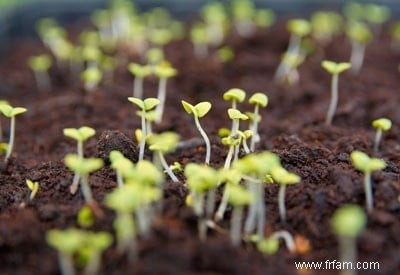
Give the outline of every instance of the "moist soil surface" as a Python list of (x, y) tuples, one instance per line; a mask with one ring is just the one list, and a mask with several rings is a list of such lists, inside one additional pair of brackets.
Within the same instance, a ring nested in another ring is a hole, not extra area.
[[(338, 270), (296, 271), (295, 261), (315, 261), (338, 260), (336, 239), (330, 229), (330, 218), (337, 207), (347, 203), (354, 203), (364, 207), (365, 199), (362, 181), (363, 175), (355, 170), (350, 163), (349, 153), (357, 149), (372, 155), (374, 132), (370, 121), (385, 116), (393, 121), (393, 128), (384, 135), (379, 156), (387, 162), (387, 169), (372, 174), (375, 208), (369, 215), (367, 228), (358, 240), (359, 261), (379, 262), (379, 270), (361, 270), (359, 274), (399, 274), (400, 266), (400, 127), (400, 80), (397, 68), (400, 60), (400, 53), (392, 50), (386, 32), (366, 49), (366, 61), (359, 76), (343, 73), (339, 81), (339, 104), (332, 126), (325, 126), (324, 120), (330, 97), (330, 77), (320, 66), (322, 59), (345, 61), (350, 57), (350, 45), (342, 35), (323, 49), (318, 48), (300, 67), (300, 83), (292, 87), (284, 87), (273, 82), (273, 76), (288, 42), (288, 36), (283, 23), (268, 30), (259, 30), (249, 38), (241, 38), (233, 32), (225, 42), (235, 50), (235, 60), (222, 64), (213, 55), (201, 60), (195, 60), (190, 42), (186, 40), (174, 42), (166, 47), (166, 58), (179, 70), (179, 75), (169, 82), (164, 122), (154, 127), (157, 132), (168, 130), (179, 132), (183, 141), (201, 137), (194, 125), (192, 117), (185, 113), (180, 103), (182, 99), (192, 103), (208, 100), (213, 104), (212, 111), (201, 121), (212, 140), (211, 166), (221, 167), (228, 150), (220, 144), (217, 129), (230, 126), (226, 110), (230, 105), (222, 100), (222, 93), (232, 87), (243, 88), (250, 94), (256, 91), (266, 92), (270, 104), (262, 110), (261, 137), (257, 150), (271, 150), (280, 156), (285, 167), (301, 176), (301, 183), (288, 187), (286, 196), (287, 220), (284, 224), (279, 218), (277, 202), (278, 185), (265, 185), (266, 220), (265, 235), (284, 229), (296, 236), (309, 241), (310, 249), (304, 253), (289, 253), (282, 243), (279, 252), (272, 256), (263, 256), (250, 244), (232, 247), (228, 233), (231, 208), (226, 214), (224, 221), (219, 223), (223, 230), (209, 230), (208, 241), (200, 242), (197, 236), (196, 219), (191, 209), (184, 204), (188, 192), (183, 175), (179, 173), (180, 183), (174, 183), (167, 178), (164, 189), (163, 215), (153, 221), (151, 238), (139, 240), (139, 260), (133, 264), (117, 253), (115, 245), (104, 253), (100, 274), (338, 274)], [(134, 57), (126, 57), (115, 72), (114, 79), (105, 79), (99, 89), (90, 94), (85, 93), (79, 79), (58, 68), (51, 69), (52, 91), (38, 92), (32, 74), (26, 64), (27, 57), (47, 51), (39, 41), (26, 39), (15, 42), (12, 50), (2, 56), (0, 67), (0, 95), (14, 106), (25, 106), (29, 111), (17, 118), (16, 147), (8, 165), (1, 168), (0, 187), (0, 274), (58, 274), (57, 253), (45, 243), (45, 234), (49, 229), (77, 227), (77, 212), (85, 204), (81, 194), (71, 195), (68, 189), (74, 175), (63, 164), (64, 156), (77, 150), (74, 141), (63, 136), (62, 129), (68, 127), (90, 126), (96, 129), (97, 135), (85, 144), (85, 156), (102, 156), (112, 147), (123, 150), (136, 157), (133, 130), (140, 127), (140, 119), (135, 115), (136, 109), (127, 99), (132, 93), (132, 78), (126, 69), (127, 61), (139, 61)], [(92, 191), (104, 214), (97, 218), (91, 230), (113, 232), (112, 223), (115, 215), (102, 204), (104, 196), (117, 187), (115, 173), (107, 166), (90, 176)], [(202, 163), (206, 151), (200, 143), (193, 142), (167, 156), (168, 162), (178, 161), (183, 164), (193, 162)], [(29, 202), (25, 178), (40, 182), (40, 190), (33, 201)], [(145, 84), (145, 97), (156, 96), (157, 79), (149, 79)], [(4, 136), (8, 136), (8, 121), (2, 116)], [(242, 104), (240, 110), (250, 112), (251, 106)], [(112, 136), (109, 140), (100, 137), (105, 131)], [(147, 152), (146, 159), (152, 156)]]

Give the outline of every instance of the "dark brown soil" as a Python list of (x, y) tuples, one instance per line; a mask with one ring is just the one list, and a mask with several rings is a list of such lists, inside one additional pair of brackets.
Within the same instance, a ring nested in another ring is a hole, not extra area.
[[(277, 205), (277, 185), (266, 186), (267, 234), (277, 230), (284, 229), (308, 239), (312, 248), (307, 254), (291, 254), (282, 246), (275, 256), (262, 256), (254, 247), (245, 244), (239, 248), (231, 247), (227, 233), (211, 231), (208, 241), (202, 243), (197, 239), (196, 220), (192, 212), (184, 203), (187, 192), (182, 183), (166, 182), (163, 216), (154, 221), (151, 239), (139, 241), (139, 261), (132, 266), (116, 253), (115, 245), (103, 257), (102, 274), (337, 274), (338, 271), (297, 272), (294, 261), (313, 261), (338, 260), (336, 239), (330, 230), (329, 221), (335, 209), (346, 203), (365, 204), (362, 177), (350, 164), (349, 154), (352, 150), (359, 149), (371, 155), (374, 132), (371, 121), (382, 116), (392, 119), (393, 127), (384, 137), (380, 155), (387, 163), (387, 169), (373, 174), (375, 205), (376, 210), (368, 215), (368, 226), (359, 240), (359, 261), (379, 261), (381, 270), (361, 270), (359, 274), (400, 274), (400, 127), (400, 77), (397, 69), (400, 59), (400, 53), (391, 51), (389, 39), (385, 36), (370, 45), (361, 75), (356, 77), (345, 73), (340, 78), (339, 106), (332, 126), (328, 127), (323, 123), (329, 100), (330, 77), (319, 65), (323, 58), (345, 62), (350, 56), (350, 44), (341, 36), (323, 52), (319, 51), (308, 58), (300, 68), (300, 84), (291, 88), (285, 88), (273, 83), (273, 75), (289, 39), (282, 24), (267, 31), (260, 31), (249, 39), (239, 39), (235, 34), (229, 37), (227, 44), (233, 47), (236, 55), (233, 63), (221, 64), (212, 56), (204, 60), (193, 59), (191, 44), (187, 40), (175, 42), (167, 47), (167, 57), (179, 71), (179, 76), (170, 82), (164, 123), (154, 129), (158, 131), (171, 130), (178, 132), (184, 140), (199, 136), (190, 116), (183, 111), (179, 100), (183, 99), (193, 103), (209, 99), (213, 104), (212, 110), (201, 122), (213, 140), (212, 165), (220, 168), (227, 150), (220, 145), (216, 135), (219, 128), (229, 126), (226, 110), (229, 105), (222, 100), (222, 93), (231, 87), (241, 87), (250, 93), (263, 90), (269, 97), (269, 105), (262, 113), (260, 150), (272, 150), (280, 155), (286, 168), (301, 175), (301, 183), (288, 187), (286, 199), (288, 220), (284, 225), (280, 220)], [(106, 82), (93, 94), (86, 96), (77, 78), (71, 79), (55, 68), (51, 72), (54, 90), (47, 92), (37, 92), (33, 76), (25, 64), (29, 55), (45, 52), (44, 47), (37, 41), (22, 40), (15, 43), (14, 49), (2, 58), (0, 66), (0, 98), (9, 100), (14, 106), (26, 106), (30, 111), (17, 118), (16, 148), (9, 164), (0, 174), (0, 274), (58, 274), (56, 252), (46, 245), (45, 234), (48, 229), (77, 226), (76, 216), (84, 201), (80, 194), (73, 196), (68, 192), (73, 175), (63, 164), (63, 157), (68, 153), (75, 152), (75, 142), (63, 136), (62, 129), (68, 127), (92, 126), (98, 134), (85, 145), (85, 155), (96, 156), (111, 146), (128, 145), (127, 151), (130, 155), (137, 149), (123, 136), (118, 144), (110, 144), (108, 140), (98, 141), (103, 131), (118, 130), (133, 140), (133, 130), (139, 127), (140, 120), (135, 114), (136, 108), (126, 100), (131, 95), (132, 79), (122, 64), (117, 71), (114, 83)], [(95, 199), (101, 203), (105, 195), (116, 187), (115, 174), (108, 166), (91, 176), (90, 180)], [(203, 162), (205, 149), (199, 145), (175, 152), (167, 157), (169, 162)], [(102, 206), (105, 215), (96, 220), (93, 230), (112, 230), (113, 213)], [(25, 178), (40, 182), (40, 191), (32, 203), (27, 203), (28, 190), (25, 184)], [(157, 83), (155, 79), (145, 82), (145, 96), (155, 96)], [(6, 137), (9, 123), (2, 117)], [(221, 227), (228, 228), (229, 212)], [(239, 108), (250, 110), (248, 105)]]

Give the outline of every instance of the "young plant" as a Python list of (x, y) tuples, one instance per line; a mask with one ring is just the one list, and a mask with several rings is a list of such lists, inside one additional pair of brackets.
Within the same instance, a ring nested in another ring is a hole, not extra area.
[(377, 154), (379, 150), (379, 146), (381, 141), (383, 132), (385, 132), (389, 131), (392, 125), (392, 123), (390, 119), (384, 118), (381, 118), (377, 119), (372, 122), (372, 126), (377, 129), (374, 142), (374, 152)]
[(330, 11), (318, 11), (313, 13), (310, 20), (311, 25), (312, 29), (312, 35), (320, 44), (324, 46), (333, 40), (334, 37), (338, 35), (341, 31), (343, 26), (342, 17), (338, 13)]
[(298, 67), (304, 62), (305, 58), (304, 53), (286, 52), (282, 55), (281, 62), (282, 65), (285, 66), (284, 74), (280, 77), (276, 80), (278, 80), (280, 84), (283, 84), (290, 87), (299, 82), (300, 76), (298, 71)]
[[(3, 139), (3, 132), (1, 120), (1, 116), (0, 118), (0, 143)], [(6, 100), (0, 100), (0, 106), (3, 105), (10, 105), (8, 101)]]
[(232, 12), (234, 24), (237, 31), (240, 36), (247, 37), (254, 33), (255, 27), (253, 20), (256, 10), (253, 1), (249, 0), (234, 0), (232, 3)]
[(89, 206), (85, 205), (82, 207), (81, 207), (78, 213), (77, 218), (77, 222), (80, 227), (84, 228), (88, 228), (92, 226), (93, 226), (94, 222), (95, 222), (94, 213), (92, 209)]
[(169, 153), (174, 151), (176, 147), (179, 140), (179, 135), (173, 132), (165, 132), (161, 134), (154, 134), (148, 137), (149, 149), (153, 151), (156, 155), (162, 166), (169, 176), (174, 182), (179, 182), (179, 179), (175, 175), (172, 170), (167, 163), (164, 157), (165, 154)]
[(379, 36), (381, 32), (383, 24), (389, 20), (391, 15), (391, 11), (387, 6), (375, 4), (366, 4), (365, 7), (365, 19), (371, 26), (376, 36)]
[(42, 91), (50, 90), (51, 86), (48, 71), (52, 65), (52, 61), (49, 55), (45, 54), (29, 57), (28, 64), (34, 73), (35, 78), (38, 89)]
[(250, 104), (254, 105), (254, 110), (252, 114), (252, 122), (250, 128), (250, 129), (253, 133), (250, 143), (250, 152), (254, 152), (256, 143), (259, 142), (260, 138), (258, 131), (258, 125), (261, 120), (261, 116), (259, 114), (259, 108), (262, 107), (266, 107), (268, 103), (268, 97), (263, 93), (259, 92), (254, 94), (250, 97), (249, 102)]
[(10, 156), (11, 156), (13, 149), (14, 145), (15, 133), (15, 117), (20, 114), (24, 113), (28, 110), (27, 109), (22, 107), (12, 107), (11, 105), (5, 104), (0, 104), (0, 112), (5, 116), (11, 120), (10, 125), (10, 135), (6, 153), (4, 161), (7, 163)]
[(172, 65), (167, 62), (162, 62), (162, 63), (155, 67), (154, 73), (159, 79), (158, 93), (157, 98), (159, 99), (160, 103), (156, 108), (158, 115), (156, 122), (159, 123), (162, 121), (164, 110), (165, 103), (167, 90), (167, 80), (177, 75), (177, 73), (176, 69), (171, 66)]
[(236, 246), (240, 244), (241, 236), (241, 232), (243, 213), (244, 207), (252, 202), (253, 198), (253, 194), (246, 190), (243, 186), (239, 185), (228, 185), (228, 197), (229, 203), (233, 206), (233, 210), (231, 220), (231, 228), (230, 232), (232, 244)]
[(283, 239), (286, 245), (286, 246), (291, 253), (295, 253), (296, 251), (296, 244), (293, 237), (289, 232), (285, 230), (275, 232), (267, 238), (263, 239), (258, 239), (257, 243), (257, 247), (259, 251), (263, 253), (268, 255), (272, 255), (279, 251), (279, 239)]
[(191, 42), (192, 42), (194, 49), (194, 54), (197, 59), (203, 59), (207, 57), (208, 53), (208, 46), (209, 42), (208, 39), (207, 30), (205, 24), (199, 23), (198, 23), (191, 27), (190, 34)]
[(159, 99), (153, 98), (148, 98), (143, 100), (138, 98), (133, 97), (129, 97), (128, 100), (139, 107), (141, 111), (140, 113), (141, 119), (141, 137), (140, 141), (139, 154), (138, 161), (139, 161), (143, 160), (146, 141), (147, 136), (148, 136), (146, 124), (146, 113), (153, 109), (155, 107), (160, 104), (160, 103)]
[(119, 151), (114, 150), (110, 152), (109, 157), (111, 163), (111, 167), (116, 171), (117, 181), (118, 187), (122, 187), (124, 184), (124, 177), (128, 176), (132, 171), (134, 169), (134, 165), (131, 160), (130, 160), (123, 155), (120, 151)]
[(32, 201), (34, 200), (32, 199), (34, 199), (36, 195), (39, 190), (39, 182), (34, 182), (28, 179), (26, 179), (26, 184), (30, 191), (29, 200)]
[(343, 62), (344, 63), (337, 63), (330, 61), (325, 60), (323, 61), (322, 62), (322, 66), (326, 71), (332, 75), (331, 86), (331, 99), (330, 103), (326, 117), (325, 124), (327, 125), (331, 125), (335, 111), (336, 111), (338, 100), (338, 86), (339, 74), (351, 68), (351, 64)]
[(301, 178), (297, 175), (293, 173), (289, 172), (281, 166), (276, 166), (271, 169), (271, 175), (275, 182), (276, 181), (280, 186), (280, 187), (278, 195), (278, 200), (279, 212), (281, 220), (281, 221), (286, 222), (286, 216), (285, 197), (285, 193), (287, 185), (290, 185), (295, 184), (301, 181)]
[(206, 133), (203, 129), (200, 124), (199, 119), (203, 117), (210, 111), (211, 107), (212, 106), (210, 102), (201, 102), (195, 105), (191, 105), (191, 104), (183, 100), (181, 102), (183, 106), (183, 107), (188, 114), (193, 114), (194, 119), (195, 123), (196, 126), (204, 140), (206, 145), (206, 152), (205, 165), (210, 165), (211, 147), (210, 141)]
[(143, 98), (143, 84), (144, 78), (151, 75), (152, 71), (152, 67), (147, 65), (142, 65), (135, 63), (129, 63), (128, 68), (129, 72), (134, 76), (133, 93), (133, 97), (141, 99)]
[[(345, 205), (335, 211), (331, 220), (331, 225), (333, 232), (337, 235), (339, 244), (339, 252), (340, 262), (345, 263), (351, 263), (354, 267), (357, 259), (357, 247), (356, 243), (357, 241), (357, 237), (361, 234), (365, 227), (367, 221), (366, 216), (362, 209), (357, 205)], [(342, 270), (341, 275), (355, 275), (356, 273), (352, 268), (347, 270)]]
[[(67, 128), (63, 129), (63, 133), (64, 135), (73, 139), (77, 141), (77, 153), (79, 157), (79, 158), (83, 159), (84, 158), (83, 147), (84, 142), (95, 135), (96, 131), (93, 128), (85, 126), (80, 127), (76, 129), (77, 128)], [(75, 194), (77, 190), (78, 189), (80, 176), (79, 173), (75, 173), (74, 176), (73, 181), (70, 187), (70, 192), (71, 194)]]
[[(206, 237), (207, 230), (206, 219), (210, 217), (214, 208), (215, 202), (215, 194), (216, 188), (219, 183), (219, 179), (218, 172), (212, 168), (207, 166), (191, 163), (186, 166), (184, 172), (187, 180), (186, 181), (188, 187), (190, 191), (190, 203), (193, 208), (195, 213), (198, 218), (198, 226), (199, 236), (200, 240), (205, 241)], [(210, 210), (211, 213), (207, 213), (204, 216), (204, 209), (205, 207)]]
[(234, 50), (230, 47), (229, 46), (225, 46), (217, 50), (216, 55), (217, 60), (222, 63), (226, 63), (231, 61), (235, 58), (235, 54)]
[(240, 120), (247, 120), (249, 116), (247, 116), (236, 109), (230, 108), (228, 111), (229, 118), (232, 120), (232, 129), (231, 133), (229, 137), (223, 139), (222, 141), (224, 145), (229, 145), (229, 150), (225, 161), (224, 166), (225, 169), (229, 169), (230, 166), (232, 161), (232, 157), (234, 156), (234, 159), (237, 160), (240, 147), (241, 139), (239, 135), (238, 135)]
[(353, 22), (348, 25), (346, 33), (351, 42), (352, 50), (350, 59), (351, 67), (351, 71), (353, 75), (357, 75), (360, 71), (363, 64), (365, 53), (366, 46), (372, 41), (373, 36), (371, 32), (368, 27), (364, 24), (360, 22)]
[(103, 75), (101, 71), (101, 70), (96, 67), (89, 67), (81, 73), (81, 78), (84, 83), (84, 85), (85, 91), (89, 92), (93, 92), (98, 86), (102, 79)]
[(373, 209), (373, 199), (371, 181), (371, 173), (377, 171), (384, 169), (386, 166), (385, 162), (381, 159), (371, 158), (366, 154), (360, 151), (353, 151), (350, 155), (353, 166), (358, 170), (364, 173), (364, 187), (366, 199), (366, 207), (368, 212), (371, 212)]
[(85, 159), (75, 154), (67, 154), (64, 160), (67, 167), (74, 172), (79, 174), (80, 178), (81, 188), (82, 193), (86, 202), (89, 204), (94, 201), (88, 180), (89, 174), (103, 167), (103, 160), (99, 158), (89, 158)]
[(215, 1), (207, 4), (203, 7), (202, 13), (202, 17), (207, 27), (208, 39), (213, 46), (219, 46), (223, 42), (225, 35), (225, 30), (226, 26), (229, 22), (228, 16), (227, 16), (224, 5), (219, 2)]
[(223, 94), (223, 99), (226, 101), (230, 101), (231, 103), (231, 108), (233, 109), (237, 109), (237, 103), (241, 103), (245, 100), (246, 94), (247, 93), (243, 90), (238, 88), (233, 88), (231, 89), (230, 89)]
[(64, 230), (51, 230), (47, 232), (46, 237), (47, 243), (58, 251), (58, 258), (60, 270), (62, 275), (75, 275), (75, 270), (73, 257), (75, 253), (77, 253), (84, 243), (85, 241), (85, 236), (81, 230), (71, 228)]

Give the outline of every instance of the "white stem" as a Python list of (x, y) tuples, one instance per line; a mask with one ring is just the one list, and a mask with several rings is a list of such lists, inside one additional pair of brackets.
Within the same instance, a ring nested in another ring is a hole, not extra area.
[(84, 270), (84, 274), (87, 275), (97, 275), (100, 267), (101, 259), (101, 253), (98, 251), (92, 251), (90, 254), (89, 260)]
[(73, 181), (71, 185), (70, 186), (70, 192), (71, 194), (75, 194), (77, 191), (79, 186), (80, 178), (80, 174), (76, 172), (75, 173), (73, 179)]
[(159, 103), (156, 108), (157, 116), (156, 123), (160, 123), (162, 120), (164, 109), (166, 97), (167, 79), (168, 78), (160, 78), (157, 97), (160, 101), (160, 105)]
[(253, 152), (254, 152), (255, 149), (255, 145), (257, 141), (258, 133), (258, 123), (257, 118), (259, 115), (259, 106), (260, 105), (256, 104), (254, 110), (254, 121), (253, 121), (251, 126), (250, 129), (251, 130), (253, 131), (253, 135), (251, 136), (250, 147), (250, 151)]
[(226, 182), (225, 186), (222, 199), (219, 206), (217, 211), (215, 215), (215, 220), (217, 221), (222, 220), (226, 209), (228, 204), (229, 197), (229, 193), (227, 190), (227, 186), (228, 184)]
[(206, 153), (205, 164), (209, 165), (210, 163), (211, 150), (211, 146), (210, 141), (207, 135), (201, 126), (199, 120), (197, 116), (194, 116), (194, 118), (196, 126), (204, 140), (206, 145)]
[(152, 124), (150, 123), (153, 123), (149, 120), (146, 120), (147, 135), (149, 136), (152, 135)]
[(383, 134), (382, 130), (378, 129), (375, 136), (374, 145), (374, 151), (376, 155), (379, 151), (379, 148), (380, 142), (382, 138), (382, 132)]
[(38, 89), (41, 91), (46, 91), (50, 90), (50, 79), (48, 73), (45, 71), (34, 71), (34, 74)]
[(151, 217), (149, 209), (149, 205), (140, 205), (135, 212), (137, 220), (137, 225), (139, 233), (143, 236), (148, 237), (149, 233), (150, 223)]
[(167, 163), (161, 151), (158, 151), (158, 156), (161, 163), (164, 169), (172, 180), (174, 182), (179, 182), (179, 180), (175, 175), (172, 170)]
[(124, 183), (123, 178), (121, 172), (117, 171), (116, 170), (117, 184), (119, 188), (123, 187)]
[(90, 202), (93, 201), (92, 193), (90, 187), (88, 180), (88, 175), (82, 175), (81, 178), (81, 190), (83, 195), (86, 202)]
[(284, 241), (287, 248), (291, 253), (295, 253), (296, 249), (296, 245), (294, 241), (293, 237), (289, 232), (285, 230), (281, 230), (276, 232), (271, 235), (272, 238), (278, 238), (276, 239), (282, 238)]
[(60, 268), (61, 274), (64, 275), (75, 275), (74, 265), (73, 262), (72, 255), (64, 253), (59, 253), (58, 256), (58, 260)]
[(232, 213), (231, 224), (231, 228), (230, 232), (232, 243), (233, 245), (237, 246), (240, 244), (241, 238), (241, 226), (243, 210), (243, 206), (235, 206)]
[(257, 184), (258, 191), (257, 192), (257, 201), (256, 210), (258, 218), (257, 229), (257, 234), (260, 240), (264, 238), (265, 224), (266, 220), (265, 213), (264, 191), (264, 187), (262, 182), (261, 182)]
[(254, 195), (256, 199), (252, 201), (252, 202), (249, 207), (246, 220), (244, 229), (245, 233), (249, 235), (250, 234), (254, 231), (256, 223), (257, 207), (257, 201), (258, 197), (256, 185), (258, 184), (255, 182), (251, 182), (247, 181), (248, 190)]
[[(295, 55), (299, 53), (300, 45), (301, 41), (301, 37), (300, 37), (296, 35), (291, 35), (288, 47), (286, 53)], [(279, 82), (283, 82), (285, 75), (287, 75), (290, 69), (291, 69), (285, 61), (284, 63), (284, 59), (282, 59), (275, 74), (275, 80)]]
[(354, 76), (355, 75), (359, 74), (360, 71), (363, 64), (364, 59), (365, 51), (366, 46), (363, 44), (357, 43), (359, 42), (352, 41), (351, 46), (352, 44), (352, 50), (350, 60), (351, 66), (350, 70)]
[(338, 74), (333, 74), (331, 82), (331, 99), (327, 114), (325, 122), (326, 125), (331, 125), (335, 111), (336, 111), (338, 100)]
[(370, 172), (366, 172), (364, 175), (364, 185), (366, 200), (366, 207), (368, 212), (371, 212), (373, 209), (373, 199), (371, 181), (371, 174)]
[(229, 149), (227, 156), (225, 160), (224, 167), (224, 169), (229, 169), (230, 167), (232, 158), (234, 153), (235, 147), (236, 146), (230, 146)]
[(283, 222), (287, 221), (286, 220), (286, 216), (285, 201), (285, 195), (286, 185), (282, 184), (281, 183), (278, 195), (278, 202), (280, 217)]
[(15, 135), (15, 116), (11, 117), (10, 128), (10, 134), (9, 143), (7, 147), (7, 150), (5, 158), (5, 162), (7, 163), (9, 158), (10, 157), (13, 150)]
[(246, 154), (250, 154), (250, 150), (247, 144), (247, 140), (244, 138), (243, 137), (242, 142), (243, 148)]
[[(344, 263), (345, 262), (349, 263), (348, 262), (352, 263), (352, 267), (355, 267), (357, 257), (356, 244), (356, 238), (352, 237), (339, 236), (339, 254), (340, 262)], [(342, 275), (354, 275), (356, 274), (355, 269), (342, 269), (340, 273)]]
[(206, 217), (209, 219), (213, 218), (212, 217), (213, 211), (214, 213), (215, 204), (216, 190), (213, 188), (209, 190), (207, 194), (206, 205)]
[(138, 161), (142, 161), (144, 159), (144, 155), (146, 139), (147, 135), (146, 130), (146, 122), (144, 110), (142, 110), (141, 119), (141, 125), (142, 135), (140, 141), (139, 156)]
[(138, 77), (137, 75), (134, 79), (133, 96), (137, 98), (142, 99), (143, 95), (143, 77)]
[(2, 142), (3, 138), (3, 133), (2, 126), (1, 117), (0, 120), (0, 142)]

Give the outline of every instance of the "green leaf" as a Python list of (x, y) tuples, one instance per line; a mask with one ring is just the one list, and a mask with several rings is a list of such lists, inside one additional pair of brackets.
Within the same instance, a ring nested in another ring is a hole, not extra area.
[(253, 200), (254, 198), (252, 193), (247, 190), (246, 189), (246, 188), (241, 185), (235, 185), (231, 184), (227, 186), (227, 190), (229, 198), (229, 203), (233, 205), (235, 207), (240, 206), (244, 206), (250, 204)]
[(133, 103), (138, 106), (142, 111), (143, 109), (144, 111), (145, 107), (144, 101), (138, 98), (132, 97), (128, 97), (128, 101), (132, 102)]
[(101, 71), (96, 67), (89, 67), (81, 73), (81, 78), (85, 83), (88, 82), (96, 83), (96, 84), (100, 83), (101, 80), (103, 75)]
[(170, 63), (166, 62), (163, 62), (161, 63), (155, 67), (154, 72), (157, 77), (162, 78), (170, 78), (177, 75), (177, 70), (172, 67)]
[(353, 166), (358, 170), (363, 172), (364, 173), (372, 172), (374, 171), (378, 171), (383, 169), (387, 166), (383, 160), (375, 158), (371, 158), (366, 154), (360, 151), (353, 151), (350, 155)]
[(64, 230), (51, 230), (46, 233), (46, 237), (47, 243), (51, 246), (55, 248), (59, 251), (68, 255), (72, 254), (80, 249), (84, 243), (85, 237), (84, 233), (80, 230), (71, 228)]
[(365, 45), (372, 41), (373, 37), (373, 33), (369, 30), (368, 26), (363, 23), (359, 22), (352, 22), (348, 25), (346, 33), (350, 39), (359, 43)]
[(103, 167), (103, 160), (99, 158), (91, 158), (83, 159), (78, 156), (79, 155), (73, 154), (67, 154), (64, 161), (65, 161), (66, 166), (71, 170), (78, 173), (83, 175), (87, 175)]
[(197, 115), (196, 110), (194, 106), (187, 102), (183, 100), (181, 100), (182, 105), (184, 109), (188, 114), (192, 114), (193, 113), (196, 117)]
[(240, 103), (243, 102), (246, 96), (246, 94), (244, 90), (237, 88), (233, 88), (231, 89), (230, 89), (223, 94), (223, 99), (226, 101), (231, 101), (235, 100)]
[(289, 172), (284, 168), (280, 166), (276, 166), (271, 169), (271, 175), (274, 180), (278, 183), (284, 185), (296, 184), (297, 183), (301, 181), (301, 178), (297, 175), (293, 173)]
[(229, 118), (233, 120), (235, 119), (242, 120), (247, 120), (248, 118), (248, 116), (247, 116), (239, 111), (239, 110), (231, 108), (229, 108), (228, 111)]
[(249, 98), (249, 102), (250, 104), (259, 105), (263, 107), (266, 107), (268, 103), (268, 97), (263, 93), (259, 92), (254, 94)]
[(332, 229), (336, 235), (346, 237), (350, 237), (354, 238), (360, 235), (364, 229), (367, 221), (366, 216), (363, 210), (357, 205), (345, 205), (338, 209), (334, 213), (331, 221), (331, 225)]
[(140, 77), (138, 78), (143, 78), (150, 75), (152, 72), (152, 67), (147, 65), (141, 65), (137, 63), (130, 63), (128, 66), (128, 68), (129, 72), (135, 76)]
[(153, 151), (160, 151), (164, 154), (171, 152), (175, 149), (177, 144), (179, 140), (179, 135), (173, 132), (165, 132), (161, 134), (154, 134), (150, 136), (147, 138), (147, 142), (150, 144), (149, 149)]
[(290, 32), (300, 37), (303, 37), (307, 35), (311, 32), (311, 25), (307, 20), (303, 19), (290, 19), (287, 24), (287, 28), (289, 31)]
[(349, 69), (351, 66), (351, 64), (346, 62), (338, 63), (336, 63), (332, 61), (324, 60), (321, 64), (324, 69), (330, 73), (334, 75), (340, 74), (342, 72)]
[(205, 116), (210, 110), (212, 105), (211, 104), (210, 102), (201, 102), (197, 104), (194, 107), (196, 111), (198, 117), (201, 118)]
[(190, 190), (195, 192), (201, 194), (209, 190), (217, 187), (219, 182), (218, 174), (216, 170), (206, 165), (202, 165), (190, 163), (185, 166), (185, 170), (184, 173), (187, 179), (187, 183)]
[(93, 212), (90, 207), (86, 206), (84, 206), (79, 210), (77, 220), (79, 226), (86, 228), (91, 227), (95, 221), (94, 218)]
[(257, 243), (257, 248), (261, 253), (269, 255), (272, 255), (277, 253), (279, 249), (279, 239), (271, 237), (272, 238), (263, 239)]
[(27, 109), (25, 108), (19, 107), (15, 107), (15, 108), (10, 105), (6, 104), (1, 104), (0, 106), (0, 110), (3, 114), (5, 116), (9, 118), (15, 117), (15, 116), (23, 113), (27, 111)]
[(78, 141), (82, 141), (83, 142), (90, 138), (90, 137), (94, 136), (96, 132), (93, 128), (85, 126), (83, 126), (77, 129), (73, 128), (67, 128), (63, 129), (63, 134), (68, 137), (69, 137)]
[(144, 110), (147, 111), (151, 110), (152, 109), (160, 103), (160, 100), (156, 98), (147, 98), (145, 99), (144, 100)]
[(392, 121), (389, 119), (385, 118), (381, 118), (373, 121), (372, 124), (373, 127), (382, 131), (386, 131), (390, 130), (390, 129), (392, 125)]
[(52, 64), (52, 61), (49, 55), (45, 54), (41, 54), (43, 55), (33, 56), (28, 59), (28, 64), (30, 68), (34, 71), (43, 72), (48, 71)]
[(86, 240), (85, 245), (91, 250), (98, 252), (104, 251), (106, 249), (112, 244), (113, 240), (113, 238), (111, 234), (107, 232), (87, 232), (86, 235)]

